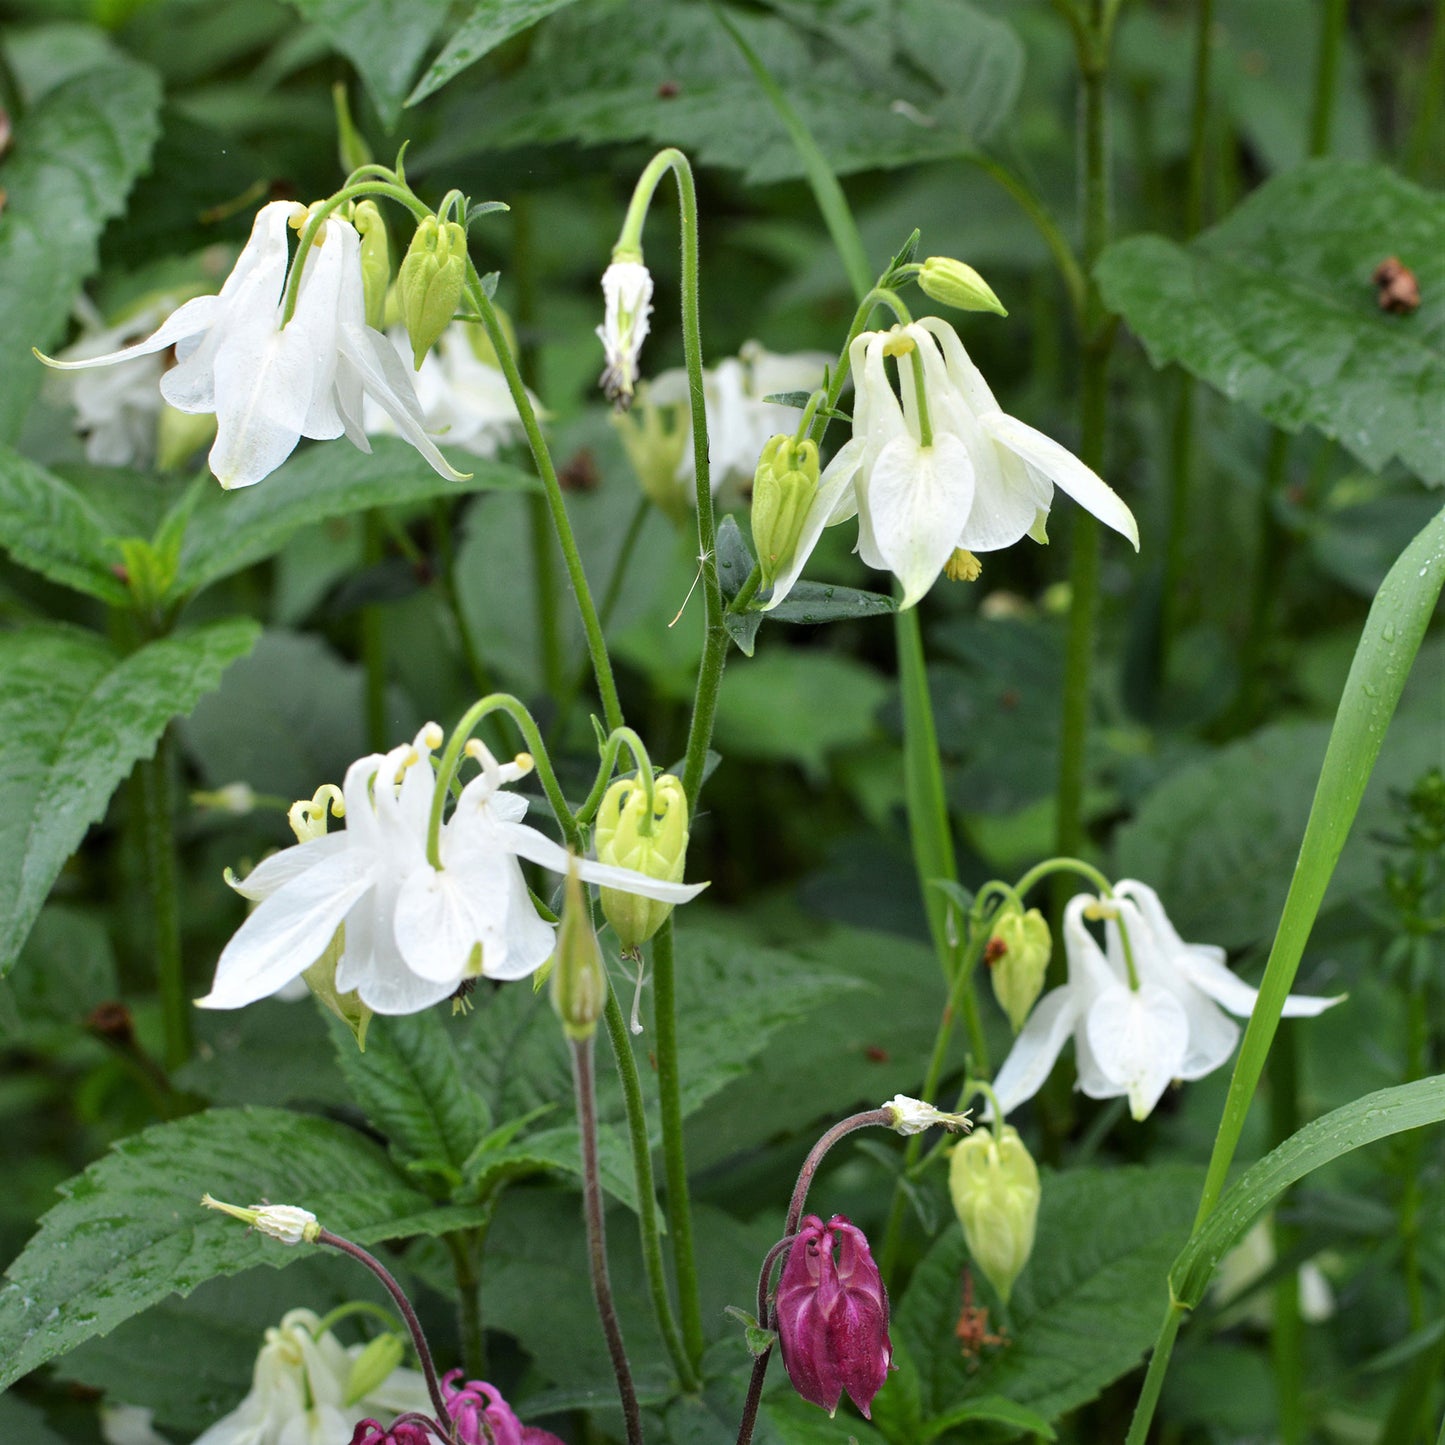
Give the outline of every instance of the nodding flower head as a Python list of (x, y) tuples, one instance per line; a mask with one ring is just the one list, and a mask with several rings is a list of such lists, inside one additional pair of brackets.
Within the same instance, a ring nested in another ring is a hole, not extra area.
[(438, 1431), (434, 1422), (422, 1415), (408, 1414), (397, 1418), (388, 1428), (375, 1419), (363, 1419), (355, 1428), (349, 1445), (434, 1445), (438, 1441), (445, 1442), (446, 1436)]
[(873, 1399), (887, 1377), (892, 1354), (888, 1331), (889, 1309), (886, 1291), (863, 1232), (839, 1214), (824, 1224), (818, 1216), (806, 1216), (783, 1268), (777, 1296), (777, 1327), (785, 1368), (799, 1395), (833, 1414), (844, 1391), (867, 1419)]
[(596, 331), (604, 346), (606, 365), (599, 382), (609, 399), (622, 411), (630, 406), (638, 374), (638, 361), (642, 344), (648, 332), (653, 286), (650, 274), (640, 258), (633, 260), (614, 260), (602, 277), (605, 307), (604, 322)]

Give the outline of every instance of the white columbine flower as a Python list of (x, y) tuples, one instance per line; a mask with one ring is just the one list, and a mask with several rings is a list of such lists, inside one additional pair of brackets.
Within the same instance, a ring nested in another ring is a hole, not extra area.
[[(521, 428), (521, 421), (501, 369), (479, 357), (474, 341), (479, 327), (467, 322), (453, 322), (428, 352), (412, 378), (426, 432), (444, 439), (448, 445), (490, 460)], [(377, 403), (368, 397), (363, 418), (368, 434), (398, 434), (395, 420)], [(395, 326), (385, 334), (407, 367), (412, 365), (412, 344), (404, 326)], [(535, 397), (531, 398), (535, 411), (542, 410)]]
[[(519, 979), (537, 970), (552, 952), (555, 929), (535, 912), (518, 861), (521, 857), (562, 874), (568, 870), (567, 852), (521, 820), (527, 801), (500, 788), (531, 770), (530, 757), (500, 767), (480, 744), (472, 744), (484, 771), (465, 788), (439, 839), (440, 870), (427, 861), (427, 835), (435, 782), (428, 755), (441, 741), (441, 730), (429, 723), (412, 744), (354, 762), (344, 780), (345, 828), (289, 847), (262, 862), (236, 889), (259, 904), (222, 952), (211, 993), (198, 1002), (204, 1007), (232, 1009), (274, 993), (318, 959), (343, 927), (343, 947), (334, 978), (337, 993), (355, 992), (377, 1014), (413, 1013), (446, 998), (467, 978)], [(672, 903), (686, 902), (705, 886), (664, 882), (627, 869), (579, 860), (582, 879)]]
[(159, 381), (162, 397), (183, 413), (216, 413), (217, 435), (209, 457), (212, 472), (227, 489), (254, 484), (286, 460), (302, 436), (327, 440), (344, 434), (363, 451), (371, 450), (361, 423), (363, 394), (372, 397), (439, 474), (460, 480), (427, 435), (407, 370), (385, 337), (365, 325), (359, 236), (350, 223), (334, 215), (325, 222), (303, 270), (295, 311), (284, 328), (280, 323), (288, 265), (288, 224), (306, 214), (299, 203), (277, 201), (258, 211), (250, 238), (218, 295), (197, 297), (181, 306), (147, 340), (107, 355), (48, 363), (66, 370), (122, 363), (175, 346), (177, 362)]
[(415, 1411), (428, 1412), (432, 1409), (424, 1378), (418, 1372), (398, 1367), (381, 1385), (352, 1400), (349, 1388), (354, 1363), (365, 1347), (359, 1344), (346, 1348), (330, 1331), (320, 1331), (321, 1320), (310, 1310), (298, 1309), (286, 1313), (279, 1327), (268, 1328), (253, 1370), (253, 1387), (235, 1411), (217, 1421), (196, 1440), (194, 1445), (349, 1445), (355, 1426), (363, 1419)]
[[(737, 355), (702, 373), (708, 433), (710, 486), (714, 494), (727, 484), (742, 488), (752, 483), (761, 453), (773, 434), (794, 432), (799, 414), (795, 408), (765, 401), (766, 396), (790, 392), (811, 392), (821, 386), (830, 358), (821, 352), (774, 354), (750, 339)], [(657, 406), (674, 406), (685, 438), (675, 477), (691, 491), (696, 476), (690, 426), (688, 377), (684, 368), (662, 372), (648, 387), (648, 401)]]
[[(1127, 1096), (1134, 1119), (1146, 1118), (1172, 1079), (1199, 1079), (1221, 1065), (1233, 1050), (1240, 1031), (1215, 1004), (1247, 1017), (1258, 994), (1228, 971), (1220, 947), (1184, 944), (1168, 921), (1152, 888), (1125, 880), (1107, 900), (1079, 894), (1066, 905), (1064, 929), (1069, 981), (1045, 995), (1035, 1008), (1000, 1069), (992, 1088), (1005, 1115), (1039, 1091), (1069, 1036), (1075, 1041), (1078, 1088), (1093, 1099)], [(1284, 1008), (1285, 1016), (1313, 1016), (1338, 1001), (1291, 994)], [(1107, 953), (1102, 950), (1083, 922), (1086, 916), (1104, 917)]]
[(638, 374), (638, 360), (642, 344), (648, 332), (653, 284), (647, 267), (639, 260), (612, 261), (602, 276), (605, 306), (604, 323), (595, 330), (604, 347), (606, 364), (599, 382), (609, 399), (624, 410), (630, 405)]
[[(851, 345), (850, 366), (855, 382), (854, 437), (828, 468), (800, 535), (794, 566), (778, 580), (768, 606), (776, 606), (785, 596), (825, 526), (859, 516), (858, 553), (869, 566), (894, 573), (903, 585), (903, 607), (913, 606), (932, 585), (955, 550), (991, 551), (1013, 544), (1028, 532), (1040, 541), (1056, 484), (1138, 547), (1137, 526), (1131, 512), (1102, 479), (1059, 444), (1002, 411), (951, 327), (935, 317), (883, 331), (862, 333)], [(900, 391), (895, 393), (884, 366), (887, 356), (897, 357)], [(921, 363), (923, 386), (919, 391), (914, 357)]]

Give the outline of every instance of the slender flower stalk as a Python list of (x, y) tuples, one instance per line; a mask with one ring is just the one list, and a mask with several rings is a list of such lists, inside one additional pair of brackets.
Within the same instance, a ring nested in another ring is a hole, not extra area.
[(171, 781), (171, 750), (167, 734), (159, 741), (154, 758), (138, 763), (136, 795), (140, 805), (140, 826), (153, 921), (159, 991), (161, 996), (164, 1033), (164, 1057), (167, 1070), (175, 1070), (191, 1056), (192, 1044), (191, 1008), (186, 990), (180, 928), (179, 899)]

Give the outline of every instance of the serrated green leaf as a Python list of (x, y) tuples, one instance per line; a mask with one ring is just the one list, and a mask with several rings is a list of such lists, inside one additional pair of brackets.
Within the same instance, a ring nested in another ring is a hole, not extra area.
[(421, 60), (446, 15), (450, 0), (291, 0), (304, 18), (316, 25), (342, 54), (352, 61), (365, 82), (383, 122), (389, 130), (396, 126), (403, 102)]
[(51, 1358), (116, 1325), (174, 1292), (186, 1295), (203, 1281), (265, 1264), (280, 1268), (320, 1246), (286, 1247), (198, 1204), (203, 1191), (236, 1203), (297, 1203), (314, 1211), (324, 1226), (362, 1245), (419, 1234), (434, 1234), (478, 1222), (475, 1210), (433, 1209), (430, 1200), (401, 1177), (378, 1145), (343, 1124), (275, 1109), (215, 1110), (153, 1127), (114, 1146), (110, 1153), (61, 1187), (64, 1199), (43, 1216), (36, 1234), (5, 1274), (9, 1282), (0, 1291), (0, 1390)]
[(516, 491), (535, 490), (539, 484), (533, 476), (507, 463), (463, 458), (473, 477), (464, 482), (452, 482), (434, 472), (413, 448), (395, 438), (375, 438), (370, 456), (342, 442), (309, 447), (256, 486), (235, 493), (209, 488), (198, 501), (186, 532), (176, 590), (178, 594), (195, 591), (274, 554), (301, 526), (371, 508), (420, 502), (439, 496), (491, 490)]
[(414, 105), (443, 86), (455, 76), (513, 36), (519, 34), (546, 16), (570, 4), (574, 0), (473, 0), (471, 10), (442, 51), (430, 65), (405, 102), (409, 106)]
[(1040, 1415), (1001, 1396), (988, 1396), (981, 1399), (970, 1401), (929, 1419), (922, 1426), (924, 1440), (933, 1440), (948, 1430), (967, 1423), (977, 1421), (1005, 1425), (1043, 1440), (1056, 1440), (1057, 1434)]
[[(1199, 1170), (1174, 1166), (1107, 1171), (1084, 1169), (1045, 1175), (1035, 1249), (1014, 1290), (1008, 1317), (1010, 1344), (983, 1348), (972, 1360), (964, 1357), (954, 1332), (961, 1305), (961, 1273), (968, 1259), (960, 1228), (951, 1225), (919, 1266), (897, 1313), (895, 1327), (919, 1368), (925, 1417), (941, 1419), (970, 1403), (1002, 1398), (1049, 1421), (1092, 1398), (1108, 1384), (1136, 1366), (1153, 1338), (1167, 1299), (1165, 1274), (1188, 1230), (1201, 1178)], [(989, 1306), (992, 1328), (1000, 1322), (994, 1295), (975, 1270), (975, 1304)]]
[(482, 1096), (465, 1081), (453, 1043), (454, 1030), (440, 1011), (432, 1009), (409, 1015), (374, 1019), (368, 1032), (366, 1052), (359, 1051), (350, 1030), (334, 1019), (330, 1030), (341, 1069), (367, 1118), (388, 1141), (395, 1158), (404, 1165), (432, 1160), (459, 1183), (466, 1163), (490, 1126), (490, 1113)]
[(0, 696), (0, 963), (0, 976), (7, 972), (59, 872), (136, 761), (150, 755), (172, 717), (188, 712), (202, 694), (216, 686), (225, 667), (253, 646), (260, 629), (247, 619), (231, 619), (151, 643), (124, 658), (94, 636), (76, 629), (50, 627), (0, 634), (0, 674), (6, 681)]
[(1248, 1169), (1222, 1197), (1181, 1252), (1170, 1271), (1171, 1286), (1180, 1301), (1191, 1308), (1199, 1303), (1220, 1260), (1290, 1185), (1338, 1157), (1380, 1139), (1445, 1121), (1445, 1075), (1439, 1075), (1369, 1094), (1306, 1125)]
[(111, 523), (74, 484), (33, 463), (8, 447), (0, 447), (0, 544), (16, 562), (60, 584), (121, 608), (129, 603), (127, 587), (113, 570), (122, 560)]
[(0, 395), (0, 441), (14, 439), (45, 373), (31, 354), (32, 347), (50, 348), (62, 336), (77, 289), (96, 264), (98, 239), (107, 221), (121, 211), (134, 179), (144, 170), (159, 130), (160, 86), (154, 72), (134, 60), (118, 55), (53, 87), (19, 119), (0, 177), (7, 196), (0, 218), (0, 373), (7, 379)]
[[(429, 162), (447, 156), (448, 143), (471, 151), (574, 139), (590, 143), (644, 139), (684, 147), (696, 163), (738, 168), (753, 184), (802, 176), (804, 165), (783, 121), (761, 95), (753, 74), (707, 5), (670, 0), (594, 0), (573, 6), (539, 28), (526, 69), (491, 84), (449, 129), (455, 139), (430, 148)], [(962, 0), (882, 0), (867, 9), (882, 42), (865, 57), (779, 17), (720, 7), (748, 44), (787, 84), (787, 96), (839, 175), (956, 155), (971, 149), (1008, 117), (1021, 79), (1023, 51), (1011, 27)]]
[[(1269, 181), (1220, 223), (1184, 247), (1157, 235), (1131, 237), (1107, 248), (1095, 272), (1106, 301), (1143, 341), (1155, 365), (1176, 362), (1286, 431), (1312, 425), (1378, 472), (1395, 457), (1429, 483), (1445, 483), (1445, 451), (1439, 446), (1439, 418), (1445, 406), (1445, 273), (1445, 198), (1423, 190), (1385, 167), (1318, 159)], [(1381, 312), (1372, 278), (1378, 264), (1394, 255), (1415, 273), (1425, 302), (1412, 316)]]

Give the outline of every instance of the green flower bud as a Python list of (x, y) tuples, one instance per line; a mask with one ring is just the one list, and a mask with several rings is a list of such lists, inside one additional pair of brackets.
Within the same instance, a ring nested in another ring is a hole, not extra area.
[(1052, 950), (1052, 939), (1049, 927), (1038, 908), (1025, 912), (1011, 910), (996, 923), (984, 955), (989, 965), (995, 997), (1009, 1017), (1015, 1034), (1020, 1031), (1042, 990)]
[(466, 234), (459, 222), (442, 222), (430, 215), (420, 222), (400, 268), (397, 284), (402, 317), (412, 342), (415, 367), (419, 370), (424, 357), (453, 318), (460, 298), (466, 273)]
[[(595, 833), (598, 861), (631, 869), (665, 882), (681, 882), (684, 871), (689, 834), (687, 801), (679, 778), (665, 773), (654, 780), (652, 817), (648, 818), (646, 790), (634, 778), (615, 781), (607, 791), (598, 812)], [(603, 910), (625, 949), (633, 949), (654, 935), (670, 915), (673, 905), (605, 887), (600, 890)]]
[(157, 465), (162, 470), (175, 470), (187, 462), (199, 451), (209, 447), (216, 433), (216, 416), (211, 413), (184, 413), (168, 405), (162, 405), (157, 425)]
[(365, 305), (365, 320), (367, 325), (378, 330), (383, 329), (387, 294), (391, 279), (391, 265), (388, 235), (381, 213), (373, 201), (363, 200), (354, 205), (352, 223), (361, 237), (360, 251)]
[(800, 443), (787, 435), (776, 435), (766, 443), (755, 472), (751, 509), (752, 532), (764, 587), (771, 587), (776, 578), (792, 562), (802, 526), (818, 488), (819, 465), (817, 445), (809, 439)]
[(685, 419), (685, 409), (677, 405), (657, 405), (651, 401), (647, 385), (643, 383), (636, 388), (634, 403), (628, 410), (613, 413), (612, 420), (644, 493), (674, 523), (682, 526), (689, 518), (690, 490), (679, 479), (679, 471), (690, 436), (690, 428)]
[(951, 1158), (949, 1188), (970, 1255), (1005, 1303), (1032, 1250), (1041, 1191), (1037, 1168), (1014, 1127), (1003, 1125), (996, 1140), (987, 1128), (980, 1128), (954, 1148)]
[(568, 872), (550, 982), (552, 1004), (569, 1039), (579, 1042), (591, 1038), (604, 1011), (608, 984), (585, 890), (574, 865)]
[(371, 1340), (353, 1360), (347, 1377), (343, 1404), (353, 1406), (379, 1388), (402, 1362), (404, 1355), (404, 1346), (400, 1337), (393, 1333), (384, 1333)]
[(1007, 313), (993, 291), (975, 269), (955, 259), (944, 257), (930, 257), (924, 261), (917, 279), (921, 289), (932, 299), (957, 309), (968, 311), (989, 311), (1006, 317)]

